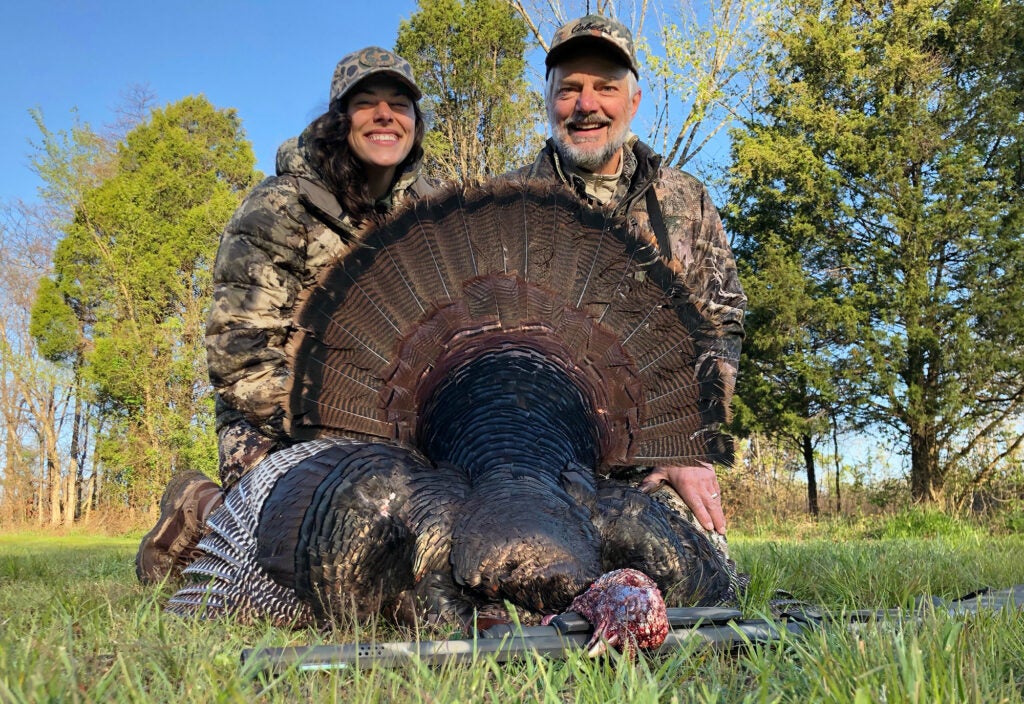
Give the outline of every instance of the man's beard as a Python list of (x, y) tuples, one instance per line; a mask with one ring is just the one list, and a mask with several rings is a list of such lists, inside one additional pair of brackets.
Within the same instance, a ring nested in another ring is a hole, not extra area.
[[(562, 122), (556, 122), (553, 118), (549, 120), (556, 149), (562, 159), (575, 168), (595, 173), (600, 169), (621, 150), (628, 136), (628, 124), (624, 125), (616, 132), (612, 131), (612, 121), (605, 119), (574, 114)], [(570, 124), (578, 126), (593, 125), (605, 125), (609, 127), (607, 143), (598, 150), (588, 149), (586, 144), (578, 145), (572, 143), (568, 128)]]

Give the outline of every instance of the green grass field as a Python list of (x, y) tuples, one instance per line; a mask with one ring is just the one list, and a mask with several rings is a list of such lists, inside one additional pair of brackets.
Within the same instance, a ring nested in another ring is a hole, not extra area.
[[(0, 702), (296, 702), (691, 702), (1024, 702), (1024, 610), (956, 619), (941, 615), (901, 627), (891, 623), (870, 624), (855, 630), (837, 627), (790, 640), (778, 647), (752, 647), (735, 654), (718, 654), (695, 646), (666, 657), (589, 660), (576, 654), (561, 662), (535, 657), (502, 666), (483, 658), (471, 665), (288, 673), (271, 679), (239, 665), (243, 648), (353, 641), (354, 633), (327, 634), (220, 623), (185, 622), (160, 611), (169, 591), (140, 587), (134, 577), (133, 559), (138, 537), (62, 536), (20, 532), (0, 535)], [(776, 588), (832, 609), (907, 606), (922, 593), (952, 598), (986, 585), (998, 587), (1024, 583), (1024, 535), (991, 536), (983, 529), (917, 514), (892, 519), (869, 528), (823, 523), (814, 529), (815, 538), (787, 538), (787, 527), (730, 536), (733, 553), (741, 568), (754, 576), (744, 614), (759, 616)], [(382, 626), (362, 637), (398, 638), (392, 629)]]

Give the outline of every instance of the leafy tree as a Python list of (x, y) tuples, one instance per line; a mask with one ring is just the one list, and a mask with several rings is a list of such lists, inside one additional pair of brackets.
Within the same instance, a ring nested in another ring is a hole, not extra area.
[[(790, 21), (776, 33), (771, 78), (761, 115), (736, 136), (733, 196), (737, 217), (730, 224), (756, 240), (749, 248), (755, 251), (775, 235), (801, 259), (810, 277), (827, 277), (829, 286), (812, 294), (821, 304), (855, 311), (848, 347), (827, 347), (837, 363), (832, 383), (845, 386), (841, 408), (862, 426), (887, 429), (903, 440), (909, 452), (912, 494), (918, 500), (940, 499), (948, 472), (959, 467), (981, 440), (1016, 427), (996, 461), (1022, 444), (1019, 422), (1024, 404), (1024, 272), (1018, 264), (1024, 254), (1021, 161), (1020, 39), (1022, 26), (1020, 6), (936, 0), (879, 1), (797, 0), (790, 5)], [(979, 480), (991, 467), (968, 468)]]
[(150, 500), (162, 487), (172, 469), (187, 466), (210, 471), (216, 461), (203, 344), (205, 311), (210, 295), (212, 262), (222, 228), (256, 178), (253, 152), (234, 110), (218, 110), (203, 97), (190, 97), (153, 112), (150, 118), (130, 131), (119, 145), (112, 174), (84, 193), (54, 254), (54, 283), (43, 287), (37, 303), (37, 330), (47, 330), (54, 341), (67, 318), (50, 291), (56, 290), (76, 316), (82, 337), (84, 377), (93, 387), (103, 415), (103, 433), (97, 440), (98, 456), (131, 500)]
[[(35, 433), (41, 440), (49, 468), (51, 523), (74, 521), (86, 461), (93, 400), (90, 386), (85, 383), (83, 373), (84, 335), (81, 311), (73, 309), (54, 281), (44, 275), (51, 269), (54, 246), (82, 203), (85, 194), (113, 175), (116, 165), (117, 143), (147, 114), (152, 95), (146, 88), (134, 87), (117, 110), (120, 116), (116, 124), (101, 134), (75, 117), (70, 130), (50, 131), (40, 110), (30, 111), (40, 134), (29, 163), (41, 180), (39, 204), (30, 206), (20, 202), (11, 212), (19, 212), (21, 257), (35, 252), (36, 265), (29, 268), (34, 277), (21, 290), (34, 299), (22, 307), (30, 315), (29, 336), (38, 344), (34, 350), (27, 346), (27, 356), (20, 368), (28, 371), (20, 375), (26, 406), (31, 409)], [(67, 419), (60, 410), (67, 404), (48, 402), (66, 393), (74, 400), (67, 468), (62, 472), (56, 447)], [(90, 510), (99, 478), (94, 462), (84, 496), (86, 514)], [(66, 388), (50, 387), (54, 381), (71, 378)], [(46, 359), (67, 369), (46, 369)], [(63, 474), (64, 490), (59, 486)]]
[(70, 219), (84, 192), (95, 187), (111, 174), (114, 157), (116, 140), (106, 138), (94, 130), (90, 125), (79, 120), (76, 111), (72, 111), (74, 123), (69, 130), (53, 131), (47, 126), (42, 110), (34, 109), (29, 112), (40, 134), (40, 140), (32, 145), (34, 149), (30, 162), (31, 169), (41, 178), (39, 193), (41, 201), (49, 207), (53, 218), (62, 221)]
[[(54, 132), (47, 127), (41, 110), (29, 111), (41, 134), (30, 160), (31, 168), (42, 178), (41, 203), (31, 204), (19, 201), (3, 207), (0, 228), (4, 242), (3, 267), (0, 300), (2, 307), (4, 390), (4, 414), (8, 424), (4, 472), (5, 480), (22, 477), (18, 484), (4, 487), (24, 496), (35, 493), (33, 509), (41, 522), (48, 510), (51, 525), (72, 521), (76, 512), (78, 479), (83, 468), (79, 450), (80, 430), (88, 422), (76, 395), (78, 377), (48, 363), (47, 359), (74, 367), (80, 352), (77, 346), (77, 321), (56, 292), (51, 281), (43, 286), (39, 300), (34, 299), (39, 281), (50, 268), (52, 249), (80, 194), (100, 181), (112, 160), (112, 144), (74, 116), (72, 128)], [(73, 406), (71, 453), (65, 452), (63, 446), (69, 401)], [(41, 304), (41, 315), (49, 321), (42, 328), (31, 310)], [(41, 462), (36, 473), (25, 465), (29, 459)]]
[(735, 120), (749, 104), (763, 69), (762, 24), (771, 23), (777, 3), (767, 0), (723, 0), (705, 3), (679, 2), (666, 12), (656, 34), (649, 32), (640, 45), (646, 49), (647, 79), (657, 107), (651, 131), (651, 142), (658, 145), (668, 164), (681, 167), (691, 161)]
[(427, 167), (433, 175), (446, 179), (462, 180), (501, 174), (524, 163), (540, 147), (540, 137), (534, 127), (543, 114), (541, 97), (529, 88), (524, 75), (527, 28), (504, 0), (420, 0), (418, 11), (400, 25), (395, 51), (411, 62), (425, 96), (424, 106), (432, 124), (426, 139)]

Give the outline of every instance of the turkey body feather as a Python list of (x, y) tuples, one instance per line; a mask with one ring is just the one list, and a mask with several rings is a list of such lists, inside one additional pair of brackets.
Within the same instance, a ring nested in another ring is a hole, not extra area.
[(295, 363), (289, 415), (293, 436), (310, 440), (273, 455), (248, 474), (209, 521), (211, 532), (199, 545), (207, 553), (185, 572), (198, 581), (173, 596), (168, 609), (177, 613), (269, 618), (278, 623), (328, 622), (345, 614), (389, 613), (397, 618), (471, 622), (474, 612), (505, 600), (528, 612), (545, 615), (563, 610), (602, 573), (621, 568), (639, 569), (680, 604), (719, 604), (736, 597), (736, 568), (700, 531), (665, 504), (605, 475), (616, 466), (729, 458), (729, 440), (701, 420), (701, 397), (716, 390), (696, 382), (694, 332), (700, 324), (699, 306), (688, 299), (677, 264), (659, 257), (655, 246), (632, 238), (624, 224), (549, 185), (500, 183), (456, 189), (417, 204), (366, 237), (362, 246), (327, 270), (318, 285), (302, 295), (298, 331), (288, 345)]

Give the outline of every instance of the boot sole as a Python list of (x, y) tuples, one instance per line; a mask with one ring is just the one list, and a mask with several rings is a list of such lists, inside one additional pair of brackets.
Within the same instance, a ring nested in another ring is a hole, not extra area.
[[(187, 488), (191, 483), (212, 481), (204, 474), (196, 470), (173, 475), (161, 497), (160, 508), (160, 515), (155, 525), (143, 538), (136, 556), (136, 575), (140, 583), (147, 585), (159, 583), (174, 572), (174, 561), (168, 551), (155, 547), (156, 542), (176, 528), (179, 534), (186, 529), (182, 522), (181, 510), (188, 493)], [(167, 565), (163, 567), (152, 563), (159, 563), (158, 559), (147, 560), (147, 556), (165, 554)], [(158, 570), (160, 575), (155, 575)]]

